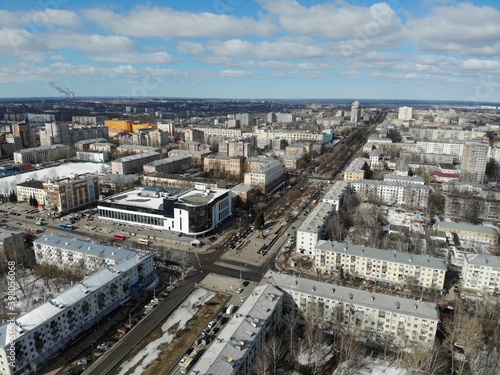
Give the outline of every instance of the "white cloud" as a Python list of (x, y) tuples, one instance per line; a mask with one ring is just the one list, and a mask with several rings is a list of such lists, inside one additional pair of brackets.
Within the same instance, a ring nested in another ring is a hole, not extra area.
[(55, 50), (68, 48), (90, 53), (103, 53), (124, 52), (131, 51), (136, 49), (135, 42), (131, 39), (125, 36), (114, 35), (82, 34), (57, 32), (46, 35), (44, 39), (47, 46)]
[(354, 6), (346, 4), (340, 6), (333, 3), (325, 3), (307, 7), (300, 5), (296, 0), (260, 0), (262, 7), (271, 13), (277, 16), (280, 24), (287, 32), (298, 35), (316, 35), (327, 39), (341, 41), (358, 50), (372, 50), (378, 48), (396, 48), (404, 42), (406, 33), (400, 18), (388, 4), (383, 2), (367, 7)]
[(54, 9), (43, 9), (43, 10), (20, 12), (12, 12), (4, 10), (0, 10), (0, 25), (8, 26), (12, 27), (19, 26), (32, 33), (38, 33), (40, 28), (43, 28), (53, 26), (58, 26), (76, 28), (81, 26), (81, 20), (75, 12), (66, 10)]
[(481, 7), (468, 3), (462, 3), (447, 7), (434, 7), (432, 14), (419, 19), (410, 20), (409, 25), (413, 27), (412, 36), (419, 49), (427, 51), (440, 52), (449, 52), (467, 56), (493, 56), (500, 55), (500, 11), (492, 7), (485, 6)]
[(89, 59), (102, 62), (119, 63), (147, 64), (154, 63), (171, 63), (177, 60), (166, 52), (142, 53), (131, 53), (120, 53), (108, 55), (90, 55)]
[(125, 15), (119, 14), (109, 10), (95, 8), (82, 11), (86, 18), (118, 34), (139, 37), (155, 37), (164, 39), (183, 38), (220, 38), (252, 35), (267, 36), (277, 32), (277, 27), (268, 19), (258, 20), (248, 17), (239, 17), (209, 13), (195, 13), (175, 10), (167, 7), (138, 6)]
[(249, 71), (235, 70), (224, 70), (221, 72), (221, 76), (226, 77), (234, 77), (238, 78), (247, 77), (254, 75), (254, 73)]
[(221, 56), (237, 57), (256, 58), (263, 59), (290, 60), (303, 59), (324, 57), (329, 54), (325, 49), (314, 45), (305, 45), (281, 41), (273, 42), (264, 41), (260, 42), (254, 42), (237, 39), (233, 39), (221, 42), (213, 42), (209, 44), (208, 48), (213, 54)]
[(176, 49), (179, 53), (197, 55), (203, 53), (205, 50), (204, 45), (201, 43), (188, 42), (182, 41), (184, 42), (179, 42)]

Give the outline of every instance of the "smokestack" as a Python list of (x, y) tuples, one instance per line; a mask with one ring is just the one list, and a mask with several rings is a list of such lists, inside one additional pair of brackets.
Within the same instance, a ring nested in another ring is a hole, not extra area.
[(68, 97), (69, 93), (65, 90), (55, 85), (56, 84), (52, 81), (49, 81), (49, 85), (53, 88), (60, 92), (60, 93), (64, 93), (66, 97), (66, 100), (68, 100)]

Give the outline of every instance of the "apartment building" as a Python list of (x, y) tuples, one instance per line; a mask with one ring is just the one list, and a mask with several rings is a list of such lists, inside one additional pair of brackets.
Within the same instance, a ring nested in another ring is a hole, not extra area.
[(292, 171), (296, 169), (302, 159), (303, 163), (302, 166), (304, 166), (306, 162), (306, 155), (304, 154), (298, 154), (296, 155), (285, 155), (281, 158), (283, 165), (286, 170)]
[(461, 276), (462, 276), (462, 284), (463, 288), (492, 293), (500, 291), (500, 257), (491, 255), (479, 254), (464, 254), (464, 257)]
[(95, 152), (81, 151), (77, 151), (76, 154), (76, 158), (77, 160), (88, 161), (103, 163), (109, 161), (109, 153), (105, 152)]
[(55, 121), (46, 123), (44, 128), (39, 130), (40, 144), (42, 146), (49, 146), (55, 144), (63, 144), (68, 145), (70, 144), (69, 127), (69, 123)]
[(463, 143), (446, 142), (444, 140), (440, 142), (417, 142), (415, 146), (416, 146), (416, 152), (420, 153), (453, 155), (460, 160), (462, 158), (464, 145)]
[(436, 304), (389, 295), (369, 292), (361, 289), (350, 288), (283, 274), (273, 273), (267, 282), (284, 292), (284, 298), (283, 311), (300, 317), (310, 313), (322, 316), (324, 322), (343, 332), (353, 334), (380, 345), (386, 343), (400, 347), (408, 347), (412, 345), (418, 345), (428, 349), (432, 348), (435, 340), (439, 319), (439, 312)]
[(499, 234), (497, 229), (480, 225), (476, 225), (465, 223), (443, 222), (437, 222), (437, 230), (442, 231), (446, 233), (447, 237), (453, 239), (453, 235), (457, 235), (460, 241), (469, 241), (493, 245), (497, 244), (499, 239)]
[(426, 288), (443, 289), (446, 270), (446, 264), (442, 259), (419, 255), (386, 250), (331, 241), (319, 241), (315, 250), (315, 268), (324, 273), (340, 272), (341, 267), (344, 273), (369, 280), (386, 282), (394, 284), (402, 284), (415, 283), (419, 286)]
[(71, 174), (65, 178), (54, 180), (48, 180), (43, 183), (43, 189), (46, 195), (45, 206), (55, 209), (59, 212), (66, 212), (99, 200), (99, 183), (97, 174), (89, 174), (80, 175), (76, 174)]
[(392, 182), (409, 184), (424, 185), (425, 185), (425, 181), (422, 177), (416, 176), (403, 176), (398, 174), (390, 173), (392, 174), (388, 174), (384, 175), (383, 180), (387, 182)]
[(330, 189), (326, 193), (323, 197), (322, 202), (328, 203), (332, 205), (336, 212), (338, 212), (345, 202), (345, 200), (350, 192), (350, 188), (348, 183), (344, 181), (335, 181)]
[(417, 128), (413, 127), (407, 131), (418, 141), (439, 141), (445, 139), (460, 142), (470, 141), (478, 139), (482, 139), (487, 134), (483, 131), (473, 130), (459, 130), (451, 128), (437, 128), (421, 127)]
[(296, 252), (303, 255), (313, 258), (316, 256), (316, 246), (319, 241), (325, 239), (328, 233), (330, 220), (336, 212), (333, 204), (325, 202), (319, 202), (309, 214), (297, 230), (296, 237)]
[(126, 144), (117, 147), (116, 152), (118, 155), (122, 155), (139, 154), (152, 153), (156, 152), (161, 154), (162, 150), (161, 147), (145, 146), (143, 146), (135, 144), (133, 145)]
[(357, 193), (362, 200), (368, 200), (373, 199), (380, 200), (386, 204), (393, 205), (402, 205), (410, 207), (423, 209), (427, 208), (430, 189), (428, 186), (410, 183), (369, 180), (357, 180), (352, 183), (353, 190)]
[(232, 157), (223, 155), (211, 155), (203, 158), (204, 170), (206, 172), (213, 172), (217, 175), (222, 174), (227, 174), (233, 178), (240, 179), (244, 172), (245, 168), (245, 158), (241, 156)]
[(255, 136), (245, 137), (234, 139), (229, 139), (218, 142), (218, 153), (221, 155), (234, 156), (238, 156), (251, 157), (256, 149), (256, 139)]
[(202, 165), (204, 164), (204, 160), (207, 156), (211, 155), (211, 151), (207, 150), (194, 151), (188, 150), (173, 149), (168, 152), (168, 157), (177, 156), (187, 156), (191, 158), (194, 165)]
[(191, 164), (191, 158), (187, 156), (174, 156), (154, 161), (143, 166), (144, 173), (155, 173), (153, 172), (168, 174), (181, 173), (190, 168)]
[(344, 176), (343, 178), (345, 182), (351, 183), (357, 180), (363, 180), (366, 175), (366, 171), (370, 162), (370, 159), (364, 158), (355, 158), (346, 168), (344, 172)]
[(114, 266), (128, 259), (134, 258), (139, 253), (132, 251), (88, 241), (84, 241), (58, 235), (46, 235), (36, 239), (33, 243), (36, 264), (50, 265), (66, 269), (77, 269), (86, 271), (86, 273), (93, 272), (108, 266)]
[(55, 144), (57, 145), (34, 147), (34, 148), (21, 149), (13, 153), (14, 161), (17, 164), (23, 164), (30, 163), (34, 164), (43, 163), (59, 160), (65, 159), (71, 156), (70, 150), (68, 146), (60, 144)]
[(6, 255), (9, 255), (7, 259), (18, 259), (14, 257), (17, 254), (22, 254), (26, 253), (25, 238), (25, 232), (12, 229), (2, 228), (0, 230), (0, 255), (4, 260)]
[(321, 142), (330, 142), (333, 138), (333, 134), (326, 132), (321, 133), (317, 132), (316, 133), (305, 131), (289, 131), (269, 130), (263, 133), (265, 137), (271, 140), (276, 139), (282, 139), (286, 140), (288, 144), (290, 144), (302, 141)]
[[(144, 292), (146, 286), (152, 282), (154, 273), (153, 254), (138, 254), (118, 264), (104, 268), (70, 288), (20, 316), (11, 319), (7, 324), (0, 327), (0, 374), (5, 375), (32, 374), (39, 374), (41, 367), (61, 350), (72, 344), (79, 336), (83, 332), (88, 329), (100, 319), (106, 316), (131, 298), (139, 298)], [(13, 350), (15, 355), (11, 356)]]
[(237, 312), (217, 335), (215, 339), (193, 367), (189, 370), (189, 374), (208, 374), (229, 375), (233, 374), (246, 375), (253, 374), (254, 367), (262, 353), (266, 343), (274, 334), (278, 332), (281, 325), (284, 293), (274, 286), (265, 284), (256, 287), (239, 308)]
[(18, 203), (24, 201), (29, 202), (30, 198), (34, 197), (40, 205), (44, 205), (46, 200), (46, 193), (43, 188), (43, 181), (27, 180), (23, 182), (16, 185), (16, 191)]
[(490, 157), (491, 148), (488, 142), (466, 142), (464, 145), (462, 159), (460, 167), (460, 179), (465, 182), (478, 183), (484, 183), (486, 167)]
[(282, 164), (278, 161), (273, 159), (261, 159), (247, 158), (246, 163), (248, 172), (244, 176), (244, 183), (249, 186), (259, 189), (261, 192), (265, 193), (269, 192), (281, 183), (283, 182), (284, 169)]
[(203, 132), (204, 137), (221, 137), (234, 138), (238, 138), (242, 136), (242, 132), (241, 129), (237, 129), (231, 128), (232, 129), (210, 127), (212, 128), (206, 127), (194, 127), (193, 130), (198, 130), (202, 132)]
[(117, 159), (111, 162), (111, 169), (112, 173), (119, 174), (131, 174), (139, 172), (142, 172), (144, 165), (153, 161), (161, 159), (161, 154), (157, 152), (147, 152), (145, 153), (128, 156)]

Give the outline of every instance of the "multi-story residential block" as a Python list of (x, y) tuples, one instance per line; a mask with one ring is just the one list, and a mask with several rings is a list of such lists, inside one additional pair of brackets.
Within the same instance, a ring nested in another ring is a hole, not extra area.
[(226, 174), (230, 176), (239, 180), (243, 174), (245, 167), (245, 158), (241, 156), (232, 157), (228, 156), (220, 155), (211, 155), (203, 158), (204, 168), (204, 172), (213, 172), (215, 175)]
[(161, 153), (162, 151), (161, 147), (142, 146), (140, 145), (130, 145), (126, 144), (128, 145), (122, 145), (117, 147), (116, 151), (118, 155), (142, 154), (147, 153), (151, 153), (155, 152), (157, 153)]
[(138, 184), (139, 180), (139, 176), (135, 175), (125, 175), (113, 174), (109, 173), (109, 174), (98, 175), (99, 188), (99, 192), (100, 196), (106, 196), (113, 195), (126, 190), (130, 190), (134, 186)]
[(443, 222), (437, 222), (437, 230), (445, 232), (447, 236), (452, 239), (455, 233), (461, 241), (469, 241), (482, 243), (487, 244), (497, 244), (499, 239), (499, 234), (497, 229), (490, 227), (480, 225), (476, 225), (465, 223)]
[(103, 125), (105, 120), (105, 116), (72, 116), (72, 122), (75, 123), (82, 125)]
[(184, 130), (184, 138), (186, 142), (193, 142), (204, 143), (204, 132), (199, 129), (195, 129), (189, 128)]
[(335, 181), (330, 189), (326, 193), (323, 197), (322, 201), (326, 203), (332, 204), (337, 213), (343, 205), (350, 191), (349, 184), (344, 181)]
[(460, 184), (456, 183), (442, 185), (442, 190), (445, 197), (445, 202), (444, 213), (448, 216), (468, 221), (483, 220), (496, 222), (500, 216), (500, 190), (493, 188), (487, 188), (486, 186), (477, 184)]
[(121, 174), (130, 174), (140, 172), (143, 170), (144, 165), (153, 161), (161, 159), (161, 154), (157, 152), (147, 152), (145, 153), (128, 156), (117, 159), (111, 162), (111, 167), (112, 173)]
[(425, 181), (422, 177), (416, 176), (403, 176), (398, 174), (390, 173), (392, 174), (388, 174), (384, 175), (383, 180), (389, 182), (393, 182), (411, 184), (421, 185), (425, 185)]
[(65, 212), (88, 204), (97, 201), (99, 198), (99, 189), (98, 176), (94, 174), (85, 174), (81, 175), (75, 174), (70, 174), (68, 177), (55, 180), (49, 180), (43, 183), (43, 188), (46, 195), (45, 206), (55, 209), (59, 212)]
[(299, 154), (295, 155), (284, 155), (281, 159), (285, 169), (291, 171), (292, 171), (298, 168), (300, 161), (304, 161), (303, 162), (302, 166), (304, 166), (306, 162), (306, 154)]
[(40, 146), (49, 146), (55, 144), (61, 144), (70, 145), (69, 127), (69, 123), (55, 121), (51, 122), (45, 123), (45, 127), (39, 131), (40, 141)]
[(491, 148), (488, 142), (466, 142), (464, 145), (462, 159), (460, 167), (460, 179), (465, 182), (478, 183), (483, 183), (485, 178), (486, 166), (489, 160)]
[(464, 145), (463, 143), (445, 142), (444, 140), (440, 142), (417, 142), (415, 146), (416, 150), (415, 151), (419, 153), (432, 154), (441, 154), (452, 155), (456, 157), (456, 160), (460, 160), (462, 158)]
[(155, 130), (149, 129), (139, 129), (136, 133), (132, 134), (132, 144), (135, 145), (150, 147), (155, 147), (157, 148), (168, 144), (170, 140), (170, 135), (165, 131), (159, 129)]
[(235, 139), (229, 139), (222, 141), (218, 142), (218, 153), (221, 155), (234, 156), (238, 156), (251, 157), (256, 149), (256, 139), (253, 135), (248, 137), (246, 137)]
[(357, 180), (361, 180), (365, 178), (367, 168), (370, 160), (366, 158), (355, 158), (346, 168), (344, 172), (344, 181), (351, 183)]
[(203, 374), (233, 375), (231, 374), (250, 375), (254, 373), (255, 364), (262, 354), (266, 343), (280, 329), (282, 318), (283, 292), (272, 285), (258, 285), (239, 308), (237, 312), (217, 335), (217, 337), (196, 363), (188, 373)]
[(319, 241), (325, 239), (328, 233), (329, 225), (330, 220), (336, 212), (333, 204), (325, 202), (319, 202), (309, 214), (297, 230), (296, 239), (296, 250), (299, 254), (314, 258), (316, 254), (316, 246)]
[(77, 151), (90, 151), (91, 149), (91, 145), (98, 143), (106, 143), (108, 139), (102, 138), (96, 138), (92, 139), (88, 139), (76, 142), (74, 146)]
[(282, 164), (278, 161), (273, 159), (265, 159), (249, 158), (246, 160), (247, 172), (244, 176), (244, 183), (265, 193), (272, 191), (278, 185), (283, 182), (284, 169)]
[(360, 122), (362, 118), (361, 113), (361, 104), (358, 102), (360, 101), (356, 101), (352, 104), (351, 109), (351, 115), (350, 120), (352, 123), (356, 123)]
[(193, 151), (187, 150), (173, 149), (168, 152), (168, 156), (170, 157), (175, 156), (186, 156), (191, 157), (193, 165), (204, 165), (204, 158), (212, 154), (210, 150)]
[(33, 163), (33, 164), (42, 163), (65, 159), (72, 155), (68, 146), (60, 144), (49, 146), (43, 146), (31, 148), (24, 149), (17, 151), (13, 153), (14, 158), (14, 162), (18, 164)]
[(321, 241), (316, 245), (315, 254), (315, 268), (322, 272), (340, 272), (341, 268), (345, 273), (368, 280), (379, 281), (397, 284), (415, 283), (419, 286), (426, 288), (443, 289), (446, 270), (446, 264), (442, 259), (407, 253), (379, 249), (331, 241)]
[(128, 259), (134, 258), (138, 254), (137, 252), (100, 244), (94, 242), (78, 240), (68, 237), (56, 235), (47, 235), (37, 239), (33, 242), (33, 246), (36, 262), (38, 264), (50, 265), (65, 269), (74, 269), (83, 270), (87, 272), (94, 272), (108, 266), (114, 266)]
[(284, 139), (290, 144), (302, 141), (321, 142), (329, 142), (333, 139), (333, 134), (329, 132), (317, 133), (310, 132), (304, 131), (274, 131), (272, 130), (261, 133), (261, 135), (271, 140), (276, 139)]
[(157, 160), (150, 163), (144, 165), (143, 168), (144, 173), (155, 173), (153, 172), (168, 174), (181, 173), (186, 170), (190, 168), (191, 164), (191, 158), (187, 156), (174, 156), (168, 158)]
[(248, 113), (243, 113), (239, 114), (235, 114), (235, 119), (240, 121), (240, 126), (243, 127), (252, 126), (253, 124), (253, 115)]
[(399, 347), (408, 347), (412, 345), (419, 345), (426, 348), (431, 349), (435, 341), (439, 319), (439, 313), (437, 305), (433, 303), (409, 299), (352, 288), (325, 283), (283, 274), (273, 273), (267, 282), (277, 287), (284, 292), (283, 312), (300, 317), (318, 313), (325, 323), (340, 331), (358, 336), (379, 344), (387, 343)]
[(26, 254), (25, 237), (25, 233), (21, 231), (10, 229), (2, 228), (0, 231), (0, 256), (3, 260), (5, 256), (10, 260), (14, 259), (18, 259), (20, 254)]
[(132, 298), (138, 299), (144, 292), (145, 288), (154, 280), (153, 254), (138, 254), (116, 265), (107, 267), (103, 269), (37, 307), (11, 320), (0, 328), (0, 365), (1, 373), (5, 375), (28, 374), (37, 374), (42, 366), (61, 350), (73, 343), (81, 333), (127, 301)]
[(103, 220), (161, 230), (167, 230), (188, 235), (201, 235), (212, 231), (232, 215), (231, 204), (232, 198), (229, 190), (212, 188), (199, 184), (194, 189), (186, 190), (167, 189), (156, 187), (143, 187), (120, 193), (119, 196), (110, 196), (99, 201), (98, 208), (99, 218)]
[(412, 119), (413, 112), (413, 108), (412, 107), (402, 106), (404, 107), (399, 107), (398, 114), (398, 120), (407, 121)]
[[(209, 127), (195, 127), (194, 130), (198, 130), (203, 132), (204, 136), (209, 138), (214, 137), (218, 137), (237, 138), (242, 136), (242, 130), (240, 129), (232, 129)], [(207, 141), (205, 138), (205, 142)]]
[(16, 185), (16, 189), (17, 199), (20, 202), (25, 201), (29, 202), (30, 198), (34, 197), (40, 205), (44, 205), (46, 200), (46, 193), (43, 188), (43, 181), (27, 180), (23, 182)]
[(498, 292), (500, 289), (500, 257), (491, 255), (477, 254), (464, 254), (464, 257), (461, 276), (462, 276), (462, 284), (463, 288), (484, 291), (491, 293)]
[(203, 149), (204, 149), (204, 145), (201, 143), (193, 141), (185, 141), (179, 143), (179, 150), (194, 151), (199, 151)]
[(366, 200), (373, 199), (380, 200), (386, 204), (395, 205), (404, 205), (409, 207), (422, 208), (422, 209), (427, 208), (430, 189), (428, 186), (410, 183), (394, 182), (370, 180), (357, 180), (352, 183), (353, 188), (362, 200)]
[(465, 141), (470, 141), (484, 138), (486, 134), (484, 131), (472, 130), (459, 130), (451, 128), (432, 128), (412, 127), (407, 131), (412, 135), (416, 141), (431, 141), (450, 140), (462, 143)]

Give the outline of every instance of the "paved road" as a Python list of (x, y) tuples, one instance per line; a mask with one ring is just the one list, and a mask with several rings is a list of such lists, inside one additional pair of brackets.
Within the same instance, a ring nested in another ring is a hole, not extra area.
[(111, 372), (151, 331), (164, 321), (165, 317), (169, 315), (193, 290), (196, 282), (198, 282), (203, 278), (203, 274), (196, 277), (192, 277), (187, 279), (185, 284), (180, 286), (172, 291), (167, 298), (163, 301), (150, 313), (106, 353), (97, 361), (86, 370), (83, 374), (90, 375), (103, 375)]

